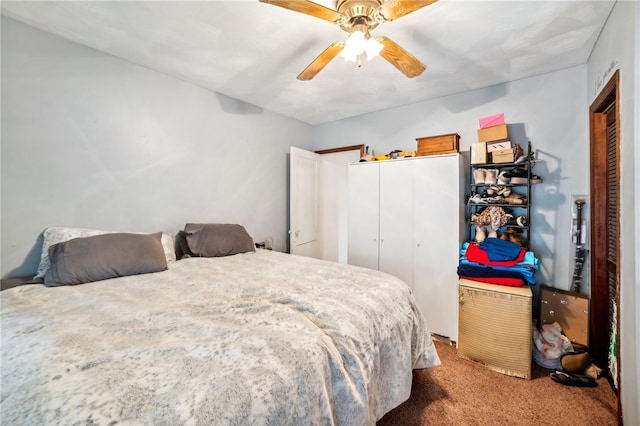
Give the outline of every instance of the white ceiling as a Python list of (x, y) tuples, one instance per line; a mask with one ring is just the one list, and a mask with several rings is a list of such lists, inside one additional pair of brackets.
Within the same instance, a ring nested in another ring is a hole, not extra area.
[[(336, 24), (254, 0), (210, 1), (2, 1), (1, 5), (2, 14), (65, 38), (243, 101), (314, 125), (519, 79), (585, 63), (615, 2), (606, 0), (592, 1), (563, 0), (547, 1), (482, 1), (442, 0), (393, 22), (382, 24), (371, 32), (373, 36), (386, 35), (427, 65), (427, 71), (410, 80), (382, 58), (376, 58), (360, 67), (337, 56), (311, 81), (297, 81), (296, 76), (332, 42), (345, 39), (347, 35)], [(321, 4), (335, 9), (335, 0), (316, 0)]]

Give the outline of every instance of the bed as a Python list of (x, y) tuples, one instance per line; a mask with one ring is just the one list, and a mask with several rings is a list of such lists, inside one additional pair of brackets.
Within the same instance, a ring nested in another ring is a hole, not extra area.
[(413, 369), (435, 368), (440, 362), (427, 327), (408, 287), (402, 281), (383, 273), (342, 264), (259, 249), (222, 256), (167, 259), (163, 270), (110, 278), (74, 285), (46, 286), (42, 284), (24, 285), (1, 292), (2, 362), (1, 416), (3, 424), (50, 424), (259, 425), (310, 424), (371, 425), (410, 396)]

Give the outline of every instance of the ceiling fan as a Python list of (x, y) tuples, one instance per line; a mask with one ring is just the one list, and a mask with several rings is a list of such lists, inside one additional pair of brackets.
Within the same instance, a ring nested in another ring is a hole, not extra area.
[(337, 0), (337, 11), (308, 0), (258, 0), (262, 2), (274, 5), (316, 17), (339, 25), (342, 29), (350, 34), (347, 40), (334, 42), (326, 49), (296, 77), (300, 80), (311, 80), (333, 59), (339, 54), (361, 66), (361, 58), (366, 55), (368, 59), (380, 55), (410, 79), (421, 74), (427, 67), (392, 40), (386, 37), (371, 37), (370, 32), (380, 24), (396, 20), (423, 7), (428, 6), (438, 0)]

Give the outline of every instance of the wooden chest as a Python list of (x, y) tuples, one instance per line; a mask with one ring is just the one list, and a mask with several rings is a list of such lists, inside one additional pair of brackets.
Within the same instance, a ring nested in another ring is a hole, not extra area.
[(541, 288), (541, 300), (540, 325), (556, 322), (561, 326), (564, 335), (573, 343), (577, 343), (589, 347), (589, 300), (587, 296), (582, 294), (559, 289), (543, 285)]
[(532, 339), (533, 330), (532, 317), (532, 292), (529, 286), (514, 287), (483, 283), (460, 278), (458, 287), (459, 295), (459, 329), (457, 346), (459, 357), (479, 362), (495, 371), (508, 375), (527, 379), (531, 379)]
[(460, 136), (456, 133), (452, 134), (448, 134), (428, 137), (416, 138), (417, 144), (417, 156), (423, 156), (443, 154), (454, 153), (459, 153), (459, 142)]

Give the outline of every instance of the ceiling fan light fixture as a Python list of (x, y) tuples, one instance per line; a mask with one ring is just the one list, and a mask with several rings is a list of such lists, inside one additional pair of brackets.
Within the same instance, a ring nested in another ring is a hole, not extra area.
[(379, 56), (380, 53), (384, 47), (379, 41), (374, 38), (369, 37), (366, 42), (365, 51), (369, 60), (373, 59), (374, 57)]
[(350, 35), (345, 42), (345, 46), (340, 55), (348, 61), (357, 62), (360, 56), (364, 53), (366, 54), (368, 61), (379, 55), (383, 47), (384, 46), (374, 38), (370, 37), (370, 35), (359, 30), (355, 30)]

